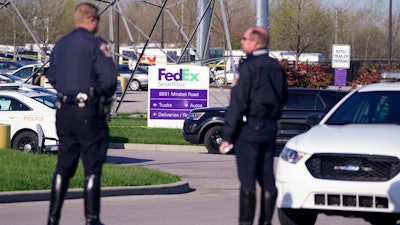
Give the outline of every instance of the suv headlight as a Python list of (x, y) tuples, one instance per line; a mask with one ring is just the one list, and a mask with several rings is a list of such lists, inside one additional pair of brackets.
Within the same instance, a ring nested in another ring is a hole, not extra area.
[(299, 161), (306, 155), (305, 153), (301, 152), (285, 147), (284, 147), (280, 155), (281, 158), (286, 161), (290, 163), (296, 164)]
[(187, 117), (187, 119), (195, 120), (199, 120), (205, 113), (206, 112), (191, 112)]

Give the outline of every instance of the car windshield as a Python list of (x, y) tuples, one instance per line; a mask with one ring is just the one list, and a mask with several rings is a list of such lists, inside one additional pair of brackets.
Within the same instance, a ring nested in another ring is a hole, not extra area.
[(54, 95), (45, 95), (41, 96), (36, 96), (32, 98), (39, 102), (40, 102), (49, 107), (55, 109), (56, 107), (55, 108), (56, 97), (57, 99), (56, 95), (52, 96)]
[(400, 124), (400, 91), (376, 91), (374, 92), (357, 92), (352, 95), (333, 113), (325, 123), (329, 125), (341, 125), (353, 123), (364, 124)]

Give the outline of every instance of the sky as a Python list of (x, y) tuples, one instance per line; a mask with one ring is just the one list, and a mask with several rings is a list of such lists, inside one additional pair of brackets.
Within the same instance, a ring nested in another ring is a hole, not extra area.
[[(389, 4), (390, 0), (321, 0), (322, 3), (328, 6), (332, 5), (335, 6), (349, 6), (354, 7), (360, 9), (360, 8), (369, 7), (373, 7), (378, 6), (382, 7), (382, 11), (386, 12), (389, 8)], [(400, 5), (400, 1), (396, 0), (392, 0), (392, 7), (393, 11), (399, 11)]]

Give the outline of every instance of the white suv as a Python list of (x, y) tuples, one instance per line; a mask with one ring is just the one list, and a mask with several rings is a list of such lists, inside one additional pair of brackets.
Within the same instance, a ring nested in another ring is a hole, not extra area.
[[(341, 100), (318, 124), (308, 131), (289, 140), (283, 150), (278, 160), (276, 171), (276, 178), (279, 195), (277, 201), (278, 214), (281, 225), (311, 225), (315, 224), (318, 213), (337, 215), (361, 217), (372, 224), (394, 225), (400, 216), (400, 73), (383, 73), (384, 82), (368, 85), (353, 91)], [(316, 121), (316, 117), (310, 116), (308, 122)]]

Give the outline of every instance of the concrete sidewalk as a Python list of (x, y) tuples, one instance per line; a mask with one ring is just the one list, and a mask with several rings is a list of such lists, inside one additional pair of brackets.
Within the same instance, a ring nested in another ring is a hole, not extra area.
[[(191, 189), (188, 182), (184, 181), (162, 185), (136, 186), (112, 187), (102, 187), (101, 192), (102, 197), (130, 195), (151, 195), (174, 194), (179, 194), (191, 192)], [(109, 143), (109, 149), (143, 150), (158, 151), (192, 152), (207, 153), (206, 147), (202, 146), (180, 145), (170, 145), (148, 144), (113, 143)], [(50, 190), (35, 190), (33, 191), (22, 191), (0, 192), (0, 203), (26, 202), (31, 201), (50, 201)], [(83, 188), (78, 189), (69, 189), (65, 199), (75, 199), (83, 197)]]

